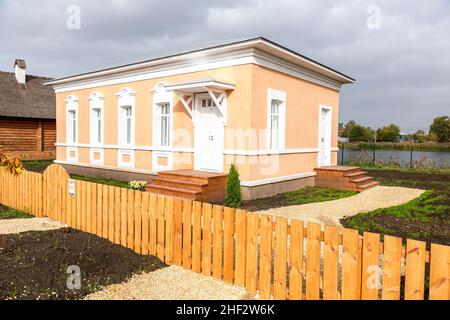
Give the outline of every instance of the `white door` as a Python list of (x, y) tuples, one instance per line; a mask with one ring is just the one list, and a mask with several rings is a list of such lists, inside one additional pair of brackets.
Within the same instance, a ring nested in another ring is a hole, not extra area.
[(196, 95), (195, 146), (195, 169), (198, 170), (219, 172), (223, 172), (224, 125), (220, 111), (214, 103), (209, 95)]
[(332, 127), (331, 112), (331, 108), (321, 107), (320, 111), (319, 126), (319, 166), (331, 166), (331, 147)]

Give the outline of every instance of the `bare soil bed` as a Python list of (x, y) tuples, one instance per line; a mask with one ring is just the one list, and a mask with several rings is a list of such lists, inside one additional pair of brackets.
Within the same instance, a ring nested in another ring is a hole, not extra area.
[[(157, 270), (166, 266), (163, 262), (153, 256), (141, 256), (130, 250), (93, 235), (67, 228), (41, 232), (27, 232), (18, 234), (0, 235), (0, 299), (50, 299), (54, 300), (67, 299), (79, 299), (99, 290), (108, 285), (120, 283), (129, 279), (135, 274)], [(81, 271), (81, 289), (77, 290), (68, 289), (67, 282), (70, 276), (66, 269), (73, 265), (79, 266)]]

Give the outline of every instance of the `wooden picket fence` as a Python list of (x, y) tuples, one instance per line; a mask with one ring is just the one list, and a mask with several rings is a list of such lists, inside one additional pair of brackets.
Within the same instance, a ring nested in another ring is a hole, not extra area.
[(0, 169), (0, 203), (32, 214), (37, 217), (49, 217), (62, 222), (73, 228), (94, 234), (131, 249), (140, 254), (156, 256), (168, 264), (175, 265), (246, 288), (251, 293), (258, 293), (262, 299), (387, 299), (394, 300), (450, 299), (450, 247), (431, 243), (428, 252), (426, 242), (407, 240), (405, 249), (400, 238), (385, 235), (382, 243), (379, 234), (365, 233), (362, 238), (357, 231), (327, 226), (322, 229), (319, 224), (303, 222), (227, 208), (221, 206), (136, 191), (129, 189), (75, 180), (75, 195), (69, 195), (69, 176), (63, 167), (53, 164), (42, 174), (26, 172), (16, 176)]

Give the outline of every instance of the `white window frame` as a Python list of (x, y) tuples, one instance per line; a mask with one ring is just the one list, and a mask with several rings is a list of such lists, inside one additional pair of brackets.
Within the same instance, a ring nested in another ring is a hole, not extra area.
[[(104, 131), (105, 133), (104, 126), (105, 128), (104, 121), (104, 96), (97, 92), (93, 92), (88, 99), (90, 108), (90, 143), (91, 147), (101, 147), (104, 143)], [(99, 109), (101, 114), (100, 119), (101, 125), (100, 142), (98, 138), (98, 119), (94, 118), (95, 112)]]
[[(135, 142), (135, 113), (136, 105), (135, 101), (136, 101), (135, 97), (136, 93), (128, 88), (124, 88), (117, 93), (118, 101), (118, 144), (120, 148), (125, 148), (134, 146)], [(126, 129), (124, 125), (124, 109), (127, 107), (131, 107), (131, 140), (129, 144), (126, 140), (127, 136)]]
[[(77, 145), (79, 137), (78, 122), (78, 106), (79, 102), (77, 98), (71, 95), (67, 97), (65, 101), (66, 105), (66, 144), (71, 145)], [(69, 113), (71, 113), (74, 112), (75, 114), (75, 128), (73, 128), (73, 122), (71, 123), (70, 124)], [(74, 140), (73, 133), (73, 129), (75, 129), (75, 138)]]
[[(152, 90), (153, 98), (153, 146), (161, 150), (170, 149), (173, 147), (173, 106), (174, 94), (171, 92), (167, 92), (164, 87), (165, 83), (160, 83)], [(169, 142), (167, 146), (162, 146), (161, 141), (161, 106), (168, 103), (169, 107)]]
[[(273, 89), (268, 89), (267, 114), (267, 150), (272, 151), (281, 151), (285, 150), (286, 121), (286, 106), (287, 96), (286, 92)], [(279, 111), (278, 118), (279, 116), (278, 131), (278, 148), (272, 148), (271, 143), (272, 132), (271, 128), (272, 108), (272, 101), (279, 101)]]

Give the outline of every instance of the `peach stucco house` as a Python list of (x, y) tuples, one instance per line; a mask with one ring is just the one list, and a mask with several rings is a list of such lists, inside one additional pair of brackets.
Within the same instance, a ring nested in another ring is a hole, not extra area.
[(55, 88), (57, 104), (57, 161), (73, 173), (113, 178), (149, 180), (160, 172), (183, 169), (214, 175), (228, 172), (231, 163), (238, 164), (244, 199), (255, 198), (314, 184), (314, 167), (336, 165), (338, 148), (337, 141), (340, 87), (354, 81), (352, 78), (261, 37), (202, 49), (60, 79), (47, 82)]

